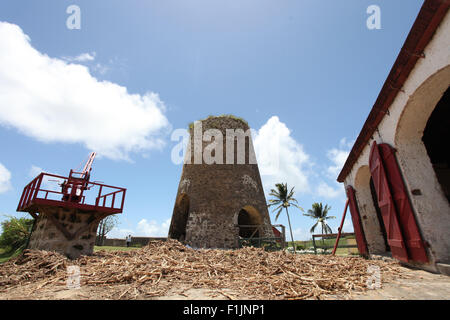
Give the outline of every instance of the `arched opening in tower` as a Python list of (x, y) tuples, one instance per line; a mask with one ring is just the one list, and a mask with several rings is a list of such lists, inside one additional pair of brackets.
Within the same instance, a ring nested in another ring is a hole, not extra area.
[(450, 89), (447, 89), (443, 96), (436, 106), (427, 122), (422, 139), (430, 159), (437, 178), (441, 186), (448, 201), (450, 202), (450, 153), (448, 150), (448, 146), (450, 138)]
[(260, 231), (261, 226), (263, 222), (261, 215), (254, 207), (250, 206), (244, 206), (240, 211), (238, 215), (239, 236), (243, 238), (256, 238), (261, 236)]
[(180, 241), (184, 241), (186, 237), (186, 231), (187, 223), (189, 216), (189, 205), (190, 203), (188, 195), (182, 192), (177, 199), (176, 204), (175, 210), (170, 232), (170, 238), (179, 240)]

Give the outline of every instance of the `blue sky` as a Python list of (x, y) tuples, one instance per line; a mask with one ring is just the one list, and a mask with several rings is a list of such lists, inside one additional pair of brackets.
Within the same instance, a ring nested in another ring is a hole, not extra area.
[[(297, 189), (296, 197), (306, 210), (316, 201), (332, 205), (331, 214), (338, 218), (330, 223), (335, 232), (340, 221), (345, 201), (343, 186), (336, 183), (336, 177), (378, 94), (424, 1), (408, 0), (285, 1), (263, 0), (228, 1), (221, 0), (106, 1), (14, 1), (0, 2), (0, 214), (19, 215), (15, 210), (23, 188), (39, 170), (66, 175), (72, 167), (76, 169), (92, 149), (101, 155), (94, 161), (92, 179), (128, 188), (124, 211), (112, 236), (135, 235), (166, 235), (181, 173), (181, 166), (171, 162), (171, 151), (177, 142), (170, 139), (173, 130), (186, 127), (191, 121), (211, 115), (232, 114), (245, 118), (256, 132), (255, 141), (257, 155), (268, 153), (267, 146), (276, 138), (281, 150), (280, 170), (275, 174), (261, 176), (266, 191), (276, 182), (286, 182)], [(297, 239), (308, 239), (312, 220), (292, 210), (291, 222)], [(369, 5), (379, 5), (381, 12), (381, 30), (369, 30), (366, 25)], [(81, 9), (81, 30), (67, 29), (67, 7), (74, 4)], [(287, 219), (282, 215), (277, 222), (287, 225)], [(353, 229), (347, 221), (346, 230)]]

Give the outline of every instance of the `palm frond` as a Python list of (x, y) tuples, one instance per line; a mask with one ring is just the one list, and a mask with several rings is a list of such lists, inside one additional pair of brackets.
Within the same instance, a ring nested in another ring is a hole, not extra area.
[(295, 204), (290, 204), (292, 205), (299, 209), (303, 212), (304, 212), (304, 209), (301, 207)]
[(322, 225), (322, 230), (326, 233), (332, 233), (332, 229), (331, 228), (325, 221), (326, 220), (336, 218), (333, 216), (328, 216), (328, 212), (332, 208), (326, 204), (325, 203), (325, 207), (321, 202), (319, 203), (316, 202), (312, 204), (312, 208), (307, 211), (304, 215), (317, 220), (316, 221), (316, 222), (313, 226), (310, 231), (312, 234), (319, 223)]
[(292, 198), (292, 197), (294, 193), (293, 189), (294, 191), (294, 186), (289, 193), (287, 197), (288, 199)]
[(283, 209), (284, 208), (280, 208), (276, 215), (275, 220), (276, 222), (278, 218)]
[(332, 233), (332, 231), (331, 227), (327, 224), (326, 223), (325, 221), (322, 221), (322, 224), (326, 234), (331, 233)]
[(310, 230), (310, 233), (312, 233), (316, 230), (315, 229), (319, 223), (318, 220), (312, 227)]
[(294, 186), (289, 191), (287, 183), (276, 183), (275, 188), (270, 191), (269, 195), (274, 198), (268, 200), (269, 204), (267, 206), (269, 207), (277, 205), (277, 207), (271, 211), (276, 213), (275, 221), (278, 218), (283, 208), (287, 208), (291, 206), (294, 206), (303, 212), (304, 212), (304, 209), (298, 205), (298, 200), (293, 197), (294, 193)]
[(270, 199), (270, 201), (269, 199), (270, 204), (268, 204), (268, 207), (279, 204), (280, 203), (282, 202), (279, 200)]
[(298, 203), (298, 202), (295, 198), (291, 197), (289, 199), (290, 201)]
[(279, 209), (282, 209), (283, 205), (281, 203), (280, 205), (272, 210), (272, 212), (274, 212)]

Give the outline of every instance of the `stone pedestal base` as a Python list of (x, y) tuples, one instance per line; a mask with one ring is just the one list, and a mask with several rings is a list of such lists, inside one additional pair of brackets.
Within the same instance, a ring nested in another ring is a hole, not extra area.
[(35, 249), (51, 251), (55, 251), (65, 255), (71, 259), (75, 259), (82, 255), (89, 255), (93, 253), (97, 229), (100, 220), (106, 217), (105, 213), (80, 211), (74, 208), (46, 207), (48, 208), (41, 208), (34, 225), (28, 247), (30, 249)]

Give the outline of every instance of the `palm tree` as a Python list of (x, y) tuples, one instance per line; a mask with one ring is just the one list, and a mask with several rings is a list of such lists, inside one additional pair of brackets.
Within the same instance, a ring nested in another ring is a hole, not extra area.
[(288, 209), (291, 205), (298, 208), (302, 211), (305, 211), (298, 205), (298, 201), (293, 197), (294, 191), (294, 186), (289, 193), (288, 190), (287, 183), (284, 184), (282, 183), (275, 184), (276, 189), (271, 189), (269, 195), (274, 197), (274, 199), (269, 199), (270, 205), (269, 203), (268, 207), (278, 205), (272, 212), (278, 210), (276, 214), (275, 221), (277, 220), (279, 216), (283, 209), (285, 209), (287, 215), (290, 232), (291, 235), (292, 245), (295, 253), (295, 246), (293, 236)]
[(328, 212), (332, 208), (326, 204), (324, 208), (322, 203), (313, 203), (312, 205), (312, 209), (308, 209), (308, 213), (304, 214), (304, 215), (312, 218), (317, 220), (310, 230), (310, 233), (313, 233), (318, 224), (321, 224), (322, 230), (322, 234), (326, 233), (324, 234), (332, 233), (332, 231), (331, 227), (327, 224), (326, 220), (335, 218), (335, 216), (328, 216)]

